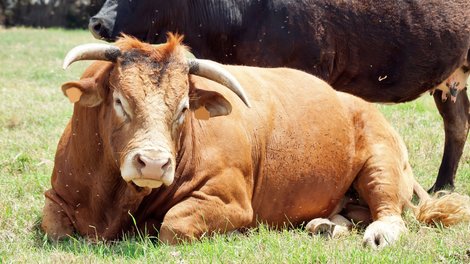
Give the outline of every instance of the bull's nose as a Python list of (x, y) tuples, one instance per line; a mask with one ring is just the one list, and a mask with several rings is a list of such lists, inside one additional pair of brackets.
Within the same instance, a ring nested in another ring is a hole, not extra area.
[(89, 30), (96, 39), (110, 39), (110, 37), (109, 35), (103, 27), (103, 20), (100, 18), (92, 17), (90, 20), (88, 28), (89, 28)]
[(164, 174), (167, 171), (171, 164), (171, 159), (169, 158), (157, 159), (153, 159), (137, 153), (134, 157), (134, 164), (141, 173), (142, 174), (142, 178), (147, 179), (157, 180), (161, 181)]

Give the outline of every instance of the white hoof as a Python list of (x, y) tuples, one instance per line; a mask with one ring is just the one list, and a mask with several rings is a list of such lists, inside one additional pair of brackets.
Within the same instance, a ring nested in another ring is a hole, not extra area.
[(332, 237), (335, 238), (348, 234), (352, 229), (353, 228), (353, 224), (348, 220), (344, 217), (338, 214), (329, 218), (330, 221), (335, 224), (334, 229), (332, 233)]
[(330, 221), (330, 220), (322, 218), (318, 218), (311, 220), (306, 226), (306, 230), (311, 232), (315, 235), (318, 235), (322, 237), (328, 238), (332, 237), (333, 232), (335, 225), (335, 224)]
[(392, 245), (406, 229), (403, 220), (399, 217), (393, 216), (395, 217), (390, 217), (384, 218), (378, 221), (375, 221), (367, 227), (363, 239), (363, 246), (365, 247), (369, 246), (375, 249), (380, 249), (387, 245)]

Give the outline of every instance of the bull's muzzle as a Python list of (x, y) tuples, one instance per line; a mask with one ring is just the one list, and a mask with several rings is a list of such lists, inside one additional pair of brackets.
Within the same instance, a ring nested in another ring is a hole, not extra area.
[(171, 164), (171, 159), (169, 158), (157, 159), (153, 159), (140, 154), (136, 154), (133, 159), (133, 163), (139, 172), (140, 170), (141, 178), (143, 179), (158, 180), (163, 181), (163, 176), (167, 171)]
[(139, 152), (129, 155), (121, 166), (121, 174), (124, 180), (131, 182), (140, 187), (158, 188), (163, 184), (167, 186), (172, 184), (174, 179), (174, 168), (171, 156), (162, 154), (158, 155), (144, 151), (145, 152)]

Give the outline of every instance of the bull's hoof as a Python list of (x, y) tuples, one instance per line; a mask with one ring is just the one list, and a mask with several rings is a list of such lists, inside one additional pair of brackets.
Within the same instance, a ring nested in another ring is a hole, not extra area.
[(386, 246), (394, 244), (398, 239), (401, 233), (403, 233), (406, 229), (403, 221), (400, 217), (396, 216), (392, 216), (384, 219), (384, 221), (375, 221), (367, 227), (363, 239), (363, 247), (370, 247), (374, 249), (381, 249)]
[(330, 238), (333, 236), (333, 232), (335, 227), (334, 223), (327, 219), (321, 218), (317, 218), (312, 220), (306, 225), (306, 230), (313, 233), (315, 235), (320, 236), (326, 238)]
[(433, 194), (439, 191), (444, 190), (454, 190), (455, 186), (454, 188), (453, 184), (443, 184), (445, 185), (437, 184), (435, 183), (428, 191), (429, 194)]

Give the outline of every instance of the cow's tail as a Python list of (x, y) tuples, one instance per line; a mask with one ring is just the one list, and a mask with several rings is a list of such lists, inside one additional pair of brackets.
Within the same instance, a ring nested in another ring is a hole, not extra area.
[(409, 202), (408, 206), (413, 210), (416, 217), (419, 221), (429, 225), (435, 225), (440, 223), (444, 226), (450, 226), (470, 219), (470, 197), (447, 191), (440, 191), (436, 193), (431, 197), (415, 179), (413, 188), (414, 192), (419, 199), (419, 204), (416, 206)]

